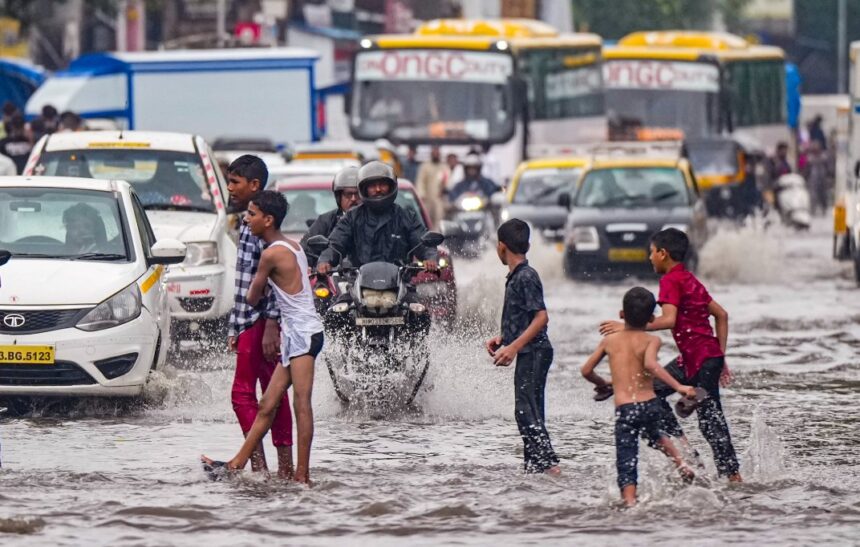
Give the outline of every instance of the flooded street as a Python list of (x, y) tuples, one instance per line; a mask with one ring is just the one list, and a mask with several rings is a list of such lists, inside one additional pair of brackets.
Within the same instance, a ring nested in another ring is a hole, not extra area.
[[(440, 332), (434, 337), (432, 370), (414, 411), (383, 420), (344, 409), (338, 402), (324, 367), (318, 365), (314, 400), (317, 423), (312, 462), (313, 489), (245, 475), (233, 481), (211, 483), (196, 462), (201, 453), (225, 459), (237, 449), (241, 436), (228, 399), (233, 368), (230, 356), (187, 357), (159, 372), (147, 388), (145, 404), (129, 405), (112, 401), (83, 401), (35, 409), (21, 416), (0, 418), (3, 468), (0, 472), (0, 542), (4, 545), (208, 545), (324, 544), (338, 542), (379, 545), (422, 544), (674, 544), (856, 544), (860, 535), (860, 421), (856, 397), (860, 386), (860, 296), (849, 264), (831, 260), (831, 224), (823, 219), (808, 233), (723, 229), (703, 251), (700, 272), (710, 292), (730, 312), (729, 365), (737, 378), (722, 399), (747, 483), (733, 486), (716, 480), (711, 455), (692, 418), (681, 422), (705, 461), (710, 479), (688, 487), (675, 478), (668, 462), (643, 446), (640, 479), (643, 504), (622, 512), (615, 480), (612, 403), (596, 403), (578, 368), (599, 340), (598, 321), (617, 317), (622, 294), (636, 282), (657, 291), (657, 278), (608, 284), (574, 283), (563, 278), (560, 255), (550, 249), (534, 249), (532, 260), (543, 276), (556, 359), (547, 384), (548, 427), (565, 472), (560, 479), (520, 474), (522, 445), (513, 420), (513, 369), (494, 369), (480, 342), (496, 328), (506, 272), (494, 256), (457, 264), (461, 308), (472, 318), (452, 335)], [(668, 332), (660, 357), (665, 364), (675, 355)], [(270, 464), (275, 453), (266, 439)]]

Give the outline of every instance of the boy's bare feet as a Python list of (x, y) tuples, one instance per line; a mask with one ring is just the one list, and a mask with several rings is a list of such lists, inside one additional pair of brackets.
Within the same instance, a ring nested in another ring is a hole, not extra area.
[(632, 507), (636, 505), (636, 493), (637, 489), (636, 485), (627, 485), (623, 487), (621, 492), (623, 501), (627, 507)]
[(696, 475), (692, 469), (685, 464), (681, 464), (683, 465), (678, 466), (678, 470), (679, 474), (684, 482), (688, 483), (692, 483), (695, 479)]
[(268, 471), (268, 468), (265, 456), (265, 453), (262, 444), (259, 444), (252, 454), (250, 459), (251, 465), (252, 472)]
[(278, 446), (276, 448), (278, 456), (278, 478), (283, 479), (292, 479), (294, 474), (293, 470), (292, 451), (292, 446)]
[(560, 476), (562, 472), (560, 466), (556, 465), (545, 470), (544, 473), (548, 475), (556, 477)]
[(729, 476), (729, 481), (732, 482), (736, 483), (740, 483), (744, 482), (740, 474), (739, 473), (735, 473), (735, 474)]

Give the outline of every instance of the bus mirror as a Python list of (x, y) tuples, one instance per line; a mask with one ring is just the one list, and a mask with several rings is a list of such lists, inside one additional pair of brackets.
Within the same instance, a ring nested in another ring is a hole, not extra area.
[(860, 160), (856, 161), (854, 167), (854, 172), (855, 178), (860, 178)]
[(352, 91), (350, 90), (344, 94), (343, 98), (344, 102), (343, 107), (344, 113), (348, 115), (351, 114), (352, 100)]

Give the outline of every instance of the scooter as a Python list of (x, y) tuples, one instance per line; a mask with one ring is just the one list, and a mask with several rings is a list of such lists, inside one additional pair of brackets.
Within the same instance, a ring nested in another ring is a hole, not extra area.
[[(430, 364), (427, 338), (431, 325), (431, 317), (426, 307), (419, 302), (411, 281), (412, 276), (424, 268), (410, 264), (399, 265), (383, 262), (372, 262), (357, 268), (339, 267), (336, 274), (341, 278), (337, 285), (344, 288), (329, 304), (323, 316), (327, 338), (335, 349), (324, 356), (336, 393), (343, 402), (362, 404), (379, 410), (407, 406), (413, 402), (422, 385)], [(321, 252), (330, 244), (325, 236), (314, 236), (308, 240), (308, 246), (315, 252)], [(435, 247), (442, 243), (444, 235), (428, 231), (421, 239), (423, 245)]]
[(790, 173), (779, 177), (777, 181), (777, 190), (776, 201), (783, 223), (800, 230), (808, 230), (811, 224), (811, 201), (805, 180), (800, 174)]
[(473, 192), (468, 192), (461, 195), (452, 203), (447, 206), (446, 219), (442, 221), (441, 226), (448, 247), (454, 254), (466, 257), (475, 257), (479, 256), (495, 229), (496, 221), (493, 212), (494, 202), (482, 194)]

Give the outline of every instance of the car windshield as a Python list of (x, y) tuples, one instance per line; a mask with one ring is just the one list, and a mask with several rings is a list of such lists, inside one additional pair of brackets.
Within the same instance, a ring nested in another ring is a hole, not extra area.
[(215, 212), (215, 205), (207, 184), (201, 160), (196, 154), (163, 150), (141, 149), (85, 149), (44, 152), (35, 171), (41, 175), (68, 176), (114, 180), (125, 180), (131, 182), (145, 209), (181, 210)]
[(654, 167), (638, 168), (624, 168), (595, 169), (585, 175), (576, 197), (575, 204), (582, 207), (608, 208), (613, 207), (671, 207), (689, 205), (689, 197), (683, 173), (678, 169)]
[(516, 188), (516, 192), (513, 197), (512, 203), (517, 204), (546, 205), (557, 205), (559, 196), (563, 193), (568, 193), (572, 195), (575, 190), (577, 181), (581, 173), (581, 168), (565, 168), (563, 169), (537, 169), (525, 171), (521, 176)]
[[(327, 189), (289, 189), (282, 191), (289, 204), (288, 214), (281, 226), (281, 231), (285, 233), (303, 233), (309, 229), (308, 221), (314, 221), (322, 214), (332, 210), (337, 206), (333, 193)], [(426, 227), (416, 196), (413, 191), (400, 189), (396, 201), (401, 207), (414, 210), (422, 223)]]
[(55, 188), (0, 188), (0, 249), (7, 250), (15, 256), (25, 258), (54, 258), (115, 261), (127, 261), (129, 256), (127, 241), (120, 213), (121, 205), (114, 193), (98, 191)]
[(688, 156), (694, 170), (697, 174), (710, 174), (733, 175), (737, 173), (739, 169), (738, 158), (738, 152), (735, 143), (705, 142), (703, 143), (688, 143), (687, 148)]

